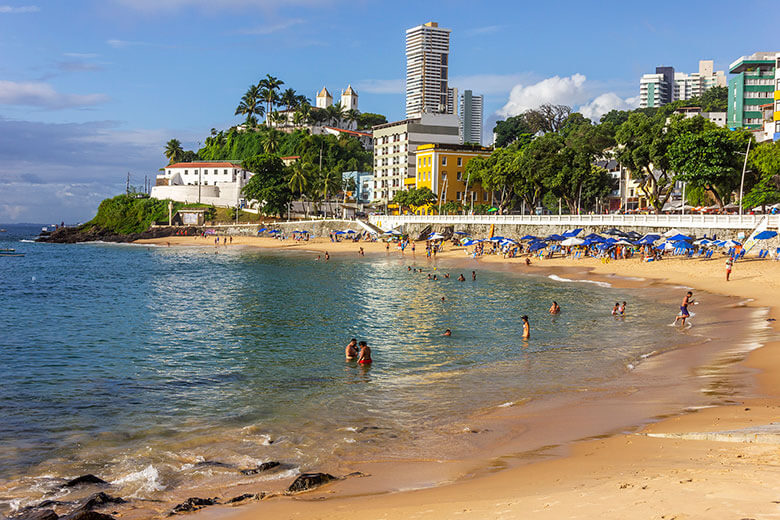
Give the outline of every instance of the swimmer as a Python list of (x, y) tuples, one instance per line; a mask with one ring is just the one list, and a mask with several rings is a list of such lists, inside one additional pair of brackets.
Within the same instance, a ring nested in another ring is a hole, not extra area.
[(445, 302), (445, 298), (443, 295), (441, 298), (441, 302), (443, 303)]
[(549, 310), (550, 315), (555, 315), (560, 313), (561, 309), (559, 305), (554, 300)]
[[(411, 266), (408, 266), (407, 269), (408, 271), (412, 271), (412, 270)], [(415, 271), (416, 273), (416, 270)]]
[(465, 276), (464, 278), (463, 274), (460, 274), (458, 278), (458, 281), (462, 282), (465, 281)]
[(475, 281), (476, 279), (476, 272), (474, 271), (472, 271), (472, 281)]
[(358, 356), (357, 341), (355, 338), (352, 338), (345, 350), (346, 360), (349, 361), (354, 360)]
[(527, 315), (524, 315), (520, 317), (523, 322), (523, 330), (522, 337), (527, 340), (530, 336), (530, 328), (529, 319)]
[(324, 254), (324, 257), (326, 261), (329, 260), (330, 257), (328, 252), (327, 250)]
[(321, 260), (321, 255), (317, 255), (316, 260), (319, 261)]
[(624, 300), (621, 305), (619, 307), (617, 313), (618, 311), (618, 315), (623, 316), (625, 315), (626, 307), (627, 304)]
[(682, 320), (682, 325), (685, 326), (686, 319), (690, 317), (690, 313), (688, 309), (688, 305), (693, 304), (693, 293), (690, 291), (688, 291), (683, 299), (681, 303), (680, 310), (680, 314), (676, 316), (675, 320), (673, 324), (676, 325), (678, 320)]
[(360, 350), (358, 360), (358, 364), (362, 364), (366, 365), (372, 363), (371, 354), (371, 350), (365, 341), (359, 342)]
[(620, 304), (617, 302), (616, 302), (613, 308), (611, 313), (613, 316), (617, 316), (619, 312)]
[(444, 333), (441, 335), (446, 336), (451, 336), (452, 334), (451, 330), (450, 329), (446, 329)]
[(449, 279), (450, 276), (449, 273), (445, 273), (444, 276), (445, 279)]
[(531, 261), (530, 258), (526, 258), (525, 260), (526, 266), (531, 265)]

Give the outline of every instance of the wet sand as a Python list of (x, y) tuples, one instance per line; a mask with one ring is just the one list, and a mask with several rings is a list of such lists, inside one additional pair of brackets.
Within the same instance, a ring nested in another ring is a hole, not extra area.
[[(527, 267), (523, 259), (505, 260), (491, 255), (473, 261), (459, 248), (449, 248), (436, 260), (463, 269), (466, 277), (472, 269), (509, 269), (542, 276), (551, 274), (574, 280), (605, 280), (613, 284), (659, 292), (659, 298), (670, 305), (670, 321), (686, 286), (707, 292), (698, 296), (710, 308), (718, 308), (704, 323), (698, 315), (695, 327), (708, 327), (708, 335), (725, 341), (720, 347), (704, 343), (649, 358), (627, 375), (642, 392), (631, 392), (631, 380), (617, 383), (613, 392), (571, 400), (570, 396), (536, 405), (512, 406), (490, 413), (482, 419), (503, 434), (488, 436), (481, 457), (446, 462), (428, 461), (354, 462), (355, 469), (371, 476), (343, 480), (295, 497), (274, 497), (240, 508), (216, 507), (204, 509), (198, 516), (225, 516), (285, 518), (528, 518), (759, 518), (780, 513), (780, 432), (760, 438), (761, 442), (736, 442), (759, 438), (752, 433), (700, 435), (704, 432), (723, 432), (765, 425), (777, 421), (780, 403), (780, 343), (771, 341), (775, 331), (764, 327), (767, 318), (777, 318), (776, 302), (780, 280), (780, 263), (747, 260), (736, 265), (730, 282), (725, 282), (724, 258), (652, 261), (624, 260), (604, 264), (594, 259), (535, 260)], [(396, 248), (386, 252), (384, 243), (333, 243), (320, 240), (298, 243), (262, 238), (234, 237), (232, 247), (277, 247), (355, 255), (360, 246), (369, 254), (400, 255)], [(161, 245), (196, 245), (214, 248), (213, 238), (173, 237), (155, 241)], [(742, 337), (767, 340), (767, 345), (744, 356), (751, 346), (736, 339)], [(408, 249), (404, 256), (420, 264), (426, 263), (424, 244), (418, 243), (414, 256)], [(266, 488), (231, 489), (231, 496)]]

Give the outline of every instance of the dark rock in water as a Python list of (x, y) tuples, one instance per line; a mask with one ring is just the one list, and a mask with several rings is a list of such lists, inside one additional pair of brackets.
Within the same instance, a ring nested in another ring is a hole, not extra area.
[(266, 494), (261, 492), (260, 494), (244, 494), (234, 497), (230, 499), (225, 502), (227, 504), (233, 504), (244, 501), (249, 500), (259, 500), (263, 498)]
[[(165, 227), (153, 228), (140, 233), (119, 234), (94, 226), (90, 228), (82, 230), (78, 228), (68, 227), (62, 227), (47, 235), (42, 234), (35, 240), (41, 242), (64, 243), (71, 243), (97, 241), (126, 243), (141, 239), (159, 238), (173, 236), (178, 229), (174, 227)], [(199, 233), (200, 229), (190, 229), (189, 231), (194, 235)]]
[(243, 469), (239, 471), (245, 475), (252, 475), (267, 471), (280, 466), (280, 462), (274, 461), (269, 461), (263, 463), (259, 465), (255, 468), (247, 469)]
[(49, 508), (55, 506), (61, 506), (72, 505), (76, 502), (70, 502), (55, 500), (46, 500), (39, 503), (33, 507), (27, 509), (44, 509)]
[(78, 511), (68, 515), (60, 517), (60, 520), (115, 520), (115, 518), (109, 515), (92, 511)]
[(197, 468), (208, 467), (212, 467), (233, 468), (234, 465), (222, 462), (216, 461), (200, 461), (193, 466)]
[(343, 476), (345, 477), (342, 478), (359, 477), (367, 477), (371, 475), (369, 475), (359, 471), (356, 471)]
[(172, 510), (170, 514), (174, 514), (182, 512), (189, 512), (196, 511), (204, 507), (220, 503), (217, 498), (203, 498), (193, 497), (188, 499), (184, 502), (175, 506)]
[(51, 509), (28, 509), (16, 515), (9, 518), (9, 520), (58, 520), (58, 515)]
[(320, 486), (338, 478), (326, 473), (304, 473), (297, 477), (293, 483), (287, 489), (288, 492), (299, 492), (309, 490)]
[(99, 492), (87, 498), (83, 502), (75, 511), (90, 511), (94, 509), (103, 507), (108, 504), (119, 504), (126, 503), (126, 501), (120, 497), (114, 497), (102, 492)]
[(91, 474), (86, 474), (73, 479), (65, 483), (62, 487), (72, 487), (84, 484), (108, 484), (107, 482)]

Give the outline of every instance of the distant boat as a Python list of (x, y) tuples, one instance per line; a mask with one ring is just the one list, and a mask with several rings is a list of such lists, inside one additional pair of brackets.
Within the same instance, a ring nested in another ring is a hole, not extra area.
[(22, 257), (26, 254), (24, 253), (18, 253), (15, 249), (7, 248), (2, 248), (4, 249), (0, 249), (0, 257), (4, 256), (15, 257)]
[(0, 229), (0, 232), (7, 232), (7, 230), (5, 229)]

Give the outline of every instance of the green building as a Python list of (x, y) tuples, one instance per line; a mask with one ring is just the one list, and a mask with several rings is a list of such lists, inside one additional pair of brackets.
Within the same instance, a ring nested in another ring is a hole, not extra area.
[(763, 111), (761, 106), (773, 102), (775, 87), (775, 74), (778, 52), (758, 52), (748, 56), (742, 56), (731, 64), (729, 70), (733, 76), (729, 79), (727, 125), (730, 129), (744, 128), (754, 130), (763, 128)]

